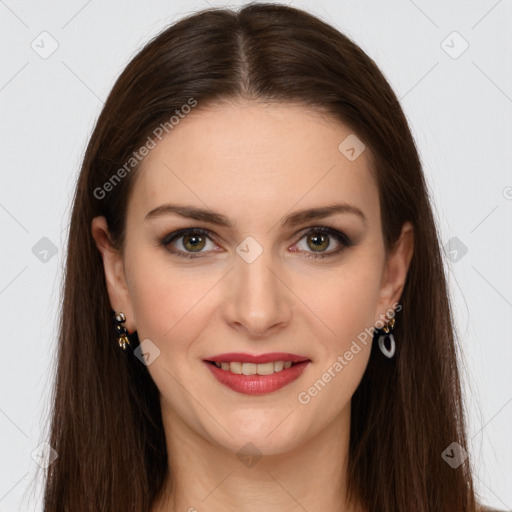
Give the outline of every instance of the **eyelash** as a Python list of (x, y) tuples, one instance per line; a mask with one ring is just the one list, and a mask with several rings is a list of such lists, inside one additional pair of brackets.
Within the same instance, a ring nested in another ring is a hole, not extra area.
[[(328, 257), (335, 256), (342, 252), (346, 248), (353, 246), (354, 244), (346, 234), (335, 229), (324, 226), (310, 228), (297, 237), (295, 244), (303, 238), (312, 233), (319, 233), (328, 235), (333, 237), (341, 244), (339, 248), (325, 253), (306, 253), (306, 258), (321, 259)], [(191, 259), (200, 258), (205, 256), (198, 256), (202, 253), (192, 253), (188, 252), (171, 250), (168, 246), (174, 241), (188, 234), (198, 234), (203, 235), (211, 239), (211, 231), (200, 228), (188, 228), (169, 233), (158, 242), (168, 251), (174, 255)]]

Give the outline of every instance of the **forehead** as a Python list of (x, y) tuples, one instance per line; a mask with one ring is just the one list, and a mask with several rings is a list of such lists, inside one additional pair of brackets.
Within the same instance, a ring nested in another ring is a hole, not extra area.
[(290, 104), (260, 104), (251, 102), (230, 104), (201, 110), (200, 105), (190, 114), (184, 116), (144, 159), (139, 168), (129, 209), (138, 218), (143, 217), (150, 209), (167, 202), (211, 208), (231, 216), (251, 218), (250, 212), (257, 211), (260, 216), (267, 212), (282, 214), (295, 206), (305, 208), (343, 201), (355, 204), (365, 211), (369, 217), (378, 215), (378, 190), (370, 171), (368, 150), (363, 151), (355, 160), (350, 160), (339, 148), (341, 143), (354, 135), (349, 128), (332, 118), (300, 105)]

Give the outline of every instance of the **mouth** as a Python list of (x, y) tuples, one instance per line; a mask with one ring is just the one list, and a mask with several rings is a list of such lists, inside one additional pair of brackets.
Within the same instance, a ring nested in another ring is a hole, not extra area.
[(218, 368), (224, 371), (239, 375), (244, 375), (248, 376), (253, 375), (271, 375), (293, 367), (311, 361), (308, 359), (296, 362), (280, 360), (257, 364), (255, 363), (242, 362), (238, 361), (229, 361), (218, 362), (209, 360), (205, 360), (205, 362)]
[(241, 361), (231, 357), (226, 360), (224, 356), (218, 356), (216, 360), (208, 359), (202, 361), (218, 382), (239, 393), (250, 395), (259, 395), (273, 392), (278, 390), (298, 379), (306, 368), (312, 362), (310, 359), (294, 356), (295, 361), (280, 359), (269, 360), (268, 356), (259, 356), (260, 359), (267, 359), (267, 362), (259, 363)]

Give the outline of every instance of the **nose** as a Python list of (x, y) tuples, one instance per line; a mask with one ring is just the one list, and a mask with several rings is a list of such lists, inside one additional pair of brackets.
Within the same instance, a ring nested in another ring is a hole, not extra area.
[(288, 289), (285, 276), (280, 274), (279, 269), (273, 268), (270, 251), (264, 251), (256, 260), (249, 263), (240, 257), (236, 258), (233, 268), (225, 285), (227, 299), (224, 303), (224, 320), (233, 328), (243, 332), (247, 336), (260, 338), (272, 333), (273, 334), (289, 324), (292, 310), (291, 303), (293, 294)]

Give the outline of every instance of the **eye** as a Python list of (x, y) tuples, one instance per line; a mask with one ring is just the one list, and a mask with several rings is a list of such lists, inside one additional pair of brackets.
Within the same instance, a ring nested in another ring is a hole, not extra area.
[[(300, 250), (292, 249), (292, 252), (301, 252), (305, 253), (305, 257), (314, 259), (334, 256), (342, 252), (345, 248), (353, 246), (354, 244), (347, 235), (339, 231), (328, 227), (320, 226), (311, 228), (306, 232), (301, 233), (297, 240), (300, 242), (305, 238), (306, 247), (299, 247)], [(172, 254), (182, 257), (191, 258), (199, 258), (201, 253), (206, 253), (215, 249), (216, 245), (212, 242), (210, 230), (198, 228), (190, 228), (176, 231), (165, 236), (159, 243), (164, 247)], [(327, 251), (332, 245), (331, 239), (335, 239), (338, 247), (333, 250)], [(213, 246), (208, 249), (208, 242)]]
[[(216, 247), (211, 240), (210, 235), (210, 231), (198, 228), (186, 229), (174, 232), (164, 237), (159, 243), (166, 248), (171, 253), (181, 257), (194, 258), (201, 257), (194, 254), (195, 253), (208, 252), (203, 250), (209, 241), (214, 246), (210, 250)], [(168, 247), (172, 247), (175, 241), (181, 241), (175, 245), (178, 245), (178, 250)], [(179, 248), (180, 245), (183, 249)]]
[[(350, 239), (346, 234), (332, 228), (330, 227), (316, 227), (310, 228), (307, 232), (300, 235), (299, 242), (303, 239), (305, 239), (305, 246), (299, 247), (300, 251), (304, 251), (307, 258), (314, 258), (314, 259), (334, 256), (342, 252), (346, 247), (350, 247), (354, 245)], [(338, 247), (329, 251), (325, 251), (333, 245), (331, 241), (332, 237), (335, 239)]]

